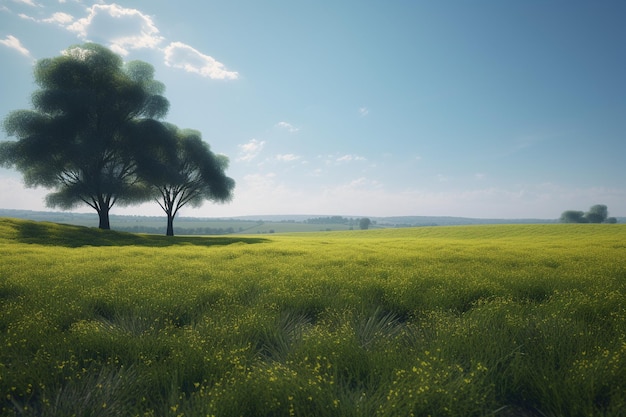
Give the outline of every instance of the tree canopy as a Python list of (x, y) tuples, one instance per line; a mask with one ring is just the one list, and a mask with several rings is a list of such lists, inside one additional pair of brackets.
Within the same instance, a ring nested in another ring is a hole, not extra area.
[(173, 221), (179, 210), (186, 205), (193, 206), (199, 206), (206, 200), (217, 202), (226, 202), (232, 198), (235, 181), (224, 174), (229, 162), (227, 156), (214, 154), (207, 143), (202, 140), (200, 132), (188, 129), (181, 130), (170, 124), (170, 130), (176, 151), (174, 155), (164, 155), (161, 169), (154, 169), (145, 175), (150, 177), (150, 182), (155, 192), (155, 199), (167, 216), (167, 228), (166, 235), (173, 236)]
[(0, 142), (0, 165), (17, 168), (23, 174), (25, 185), (30, 187), (41, 186), (53, 190), (46, 197), (47, 206), (68, 209), (84, 203), (96, 210), (99, 216), (99, 228), (109, 229), (109, 211), (114, 204), (129, 204), (150, 199), (150, 190), (139, 174), (153, 160), (168, 150), (170, 131), (158, 120), (166, 115), (170, 104), (163, 95), (165, 85), (153, 79), (154, 69), (149, 63), (136, 61), (125, 64), (120, 56), (97, 44), (89, 43), (69, 48), (58, 57), (40, 60), (35, 65), (34, 74), (35, 82), (41, 88), (32, 94), (33, 110), (18, 110), (9, 114), (4, 121), (4, 128), (8, 135), (17, 137), (17, 141)]
[(608, 217), (608, 209), (606, 205), (595, 205), (590, 208), (590, 210), (584, 215), (590, 223), (600, 223), (605, 222)]
[(569, 210), (562, 212), (560, 219), (561, 223), (587, 223), (586, 219), (585, 218), (585, 213), (581, 211)]

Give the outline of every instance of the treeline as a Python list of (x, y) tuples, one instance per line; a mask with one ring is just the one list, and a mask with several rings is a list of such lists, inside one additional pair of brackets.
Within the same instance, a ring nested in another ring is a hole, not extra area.
[[(340, 216), (327, 216), (329, 217), (324, 217), (310, 218), (304, 221), (304, 223), (311, 224), (342, 224), (346, 225), (353, 226), (359, 225), (361, 218), (348, 218)], [(370, 223), (374, 224), (377, 222), (373, 221)]]
[(615, 217), (608, 217), (608, 209), (606, 205), (597, 204), (591, 207), (589, 211), (587, 212), (572, 210), (568, 210), (562, 213), (560, 220), (563, 223), (609, 223), (613, 224), (618, 222)]

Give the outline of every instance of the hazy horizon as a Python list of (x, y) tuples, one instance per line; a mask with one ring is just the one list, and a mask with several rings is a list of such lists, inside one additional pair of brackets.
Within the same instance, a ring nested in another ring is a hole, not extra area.
[[(553, 218), (521, 218), (487, 217), (451, 216), (441, 215), (421, 215), (383, 216), (373, 216), (366, 213), (318, 213), (296, 214), (285, 213), (271, 214), (253, 214), (237, 216), (209, 216), (183, 215), (177, 216), (177, 219), (183, 219), (204, 218), (208, 219), (225, 220), (229, 219), (258, 220), (262, 219), (267, 220), (277, 219), (282, 220), (299, 219), (295, 221), (322, 218), (341, 217), (349, 219), (358, 219), (367, 217), (373, 219), (413, 218), (434, 219), (456, 219), (483, 220), (487, 221), (492, 220), (514, 221), (535, 220), (544, 222), (559, 221), (560, 216)], [(71, 211), (67, 211), (51, 209), (40, 210), (22, 209), (6, 209), (0, 207), (0, 212), (5, 211), (22, 211), (54, 215), (55, 214), (66, 215), (88, 215), (97, 220), (97, 213), (93, 210)], [(166, 218), (165, 214), (144, 214), (130, 212), (132, 213), (113, 213), (112, 216), (158, 218)], [(620, 219), (626, 219), (626, 216), (610, 216)]]

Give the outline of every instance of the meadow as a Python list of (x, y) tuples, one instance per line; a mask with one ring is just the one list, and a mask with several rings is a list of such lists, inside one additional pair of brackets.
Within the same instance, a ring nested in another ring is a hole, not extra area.
[(229, 416), (626, 416), (626, 225), (582, 224), (464, 226), (214, 237), (174, 237), (135, 235), (80, 227), (0, 218), (0, 414), (4, 416)]

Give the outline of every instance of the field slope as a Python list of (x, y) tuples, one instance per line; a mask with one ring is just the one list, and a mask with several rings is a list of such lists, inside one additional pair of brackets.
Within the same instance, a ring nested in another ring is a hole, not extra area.
[(134, 235), (80, 227), (3, 218), (0, 223), (0, 413), (4, 416), (463, 416), (623, 416), (626, 405), (626, 225), (517, 225), (440, 227), (255, 236), (177, 237)]

